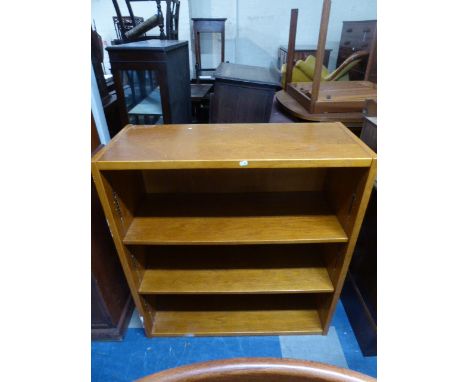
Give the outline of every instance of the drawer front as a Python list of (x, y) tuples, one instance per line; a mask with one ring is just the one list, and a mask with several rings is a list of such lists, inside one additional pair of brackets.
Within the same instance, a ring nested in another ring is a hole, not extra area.
[(376, 30), (376, 21), (371, 21), (363, 23), (353, 22), (344, 22), (342, 32), (340, 43), (340, 47), (353, 48), (357, 50), (365, 49), (369, 49), (374, 35)]

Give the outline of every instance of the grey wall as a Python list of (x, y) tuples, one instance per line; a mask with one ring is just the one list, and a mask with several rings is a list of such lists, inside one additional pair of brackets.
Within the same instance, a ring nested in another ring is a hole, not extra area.
[[(181, 0), (179, 31), (180, 40), (189, 40), (191, 48), (190, 66), (193, 77), (194, 56), (191, 17), (227, 17), (226, 26), (226, 61), (267, 67), (276, 64), (278, 46), (287, 44), (288, 40), (290, 12), (291, 8), (299, 8), (299, 17), (296, 44), (304, 44), (313, 45), (317, 44), (322, 4), (322, 0)], [(327, 38), (327, 47), (333, 49), (330, 60), (329, 70), (335, 67), (343, 20), (362, 20), (377, 19), (377, 0), (332, 0), (332, 5)], [(92, 0), (92, 17), (103, 40), (109, 44), (112, 39), (116, 38), (112, 20), (115, 13), (111, 0)], [(220, 37), (216, 35), (203, 35), (202, 40), (202, 63), (204, 67), (216, 67), (220, 60)], [(155, 2), (136, 2), (133, 7), (135, 14), (147, 18), (155, 13)], [(119, 0), (123, 15), (127, 14), (125, 1)], [(109, 67), (106, 55), (105, 66)]]

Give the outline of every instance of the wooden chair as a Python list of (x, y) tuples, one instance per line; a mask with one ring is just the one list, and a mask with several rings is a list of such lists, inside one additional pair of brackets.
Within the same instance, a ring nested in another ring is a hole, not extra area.
[(217, 68), (202, 68), (201, 57), (201, 33), (219, 33), (221, 37), (221, 63), (225, 62), (225, 23), (228, 18), (192, 18), (195, 48), (195, 70), (197, 83), (200, 83), (200, 78), (203, 74), (205, 80), (213, 82), (214, 78), (211, 76)]
[(338, 367), (320, 363), (299, 360), (270, 358), (238, 358), (232, 359), (204, 362), (175, 368), (156, 373), (138, 380), (137, 382), (233, 382), (349, 382), (373, 382), (377, 380), (360, 373)]
[[(351, 70), (361, 62), (365, 58), (369, 56), (369, 52), (364, 50), (353, 53), (337, 68), (333, 72), (329, 73), (325, 67), (322, 66), (321, 81), (330, 81), (349, 80), (349, 77), (344, 78), (348, 73)], [(304, 82), (313, 80), (315, 68), (315, 58), (309, 55), (305, 61), (299, 60), (293, 69), (291, 82)], [(287, 68), (285, 63), (281, 69), (282, 83), (284, 89), (286, 86), (286, 78)]]
[(343, 77), (352, 69), (361, 62), (364, 58), (368, 57), (369, 53), (370, 52), (362, 50), (364, 51), (359, 51), (354, 53), (350, 56), (337, 68), (331, 73), (322, 80), (324, 81), (335, 81), (339, 80)]
[[(113, 41), (114, 45), (128, 42), (155, 39), (159, 39), (178, 40), (178, 33), (180, 0), (164, 0), (166, 4), (166, 16), (164, 17), (161, 5), (161, 0), (125, 0), (129, 14), (129, 16), (122, 16), (119, 5), (118, 0), (112, 0), (117, 15), (116, 17), (118, 26), (120, 29), (120, 33), (118, 33), (118, 39)], [(145, 21), (140, 21), (138, 17), (134, 16), (131, 2), (143, 2), (151, 1), (156, 3), (156, 14)], [(150, 35), (145, 35), (145, 33), (155, 27), (159, 27), (160, 32), (158, 36)]]

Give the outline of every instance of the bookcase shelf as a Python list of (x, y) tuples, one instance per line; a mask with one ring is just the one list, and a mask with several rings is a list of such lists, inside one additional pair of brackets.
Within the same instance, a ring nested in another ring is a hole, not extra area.
[(318, 123), (314, 124), (258, 124), (126, 126), (106, 147), (93, 157), (92, 173), (131, 292), (148, 336), (326, 333), (339, 297), (375, 177), (376, 155), (340, 123)]
[[(283, 299), (273, 296), (263, 296), (215, 296), (202, 296), (182, 298), (175, 296), (161, 302), (162, 306), (155, 313), (151, 334), (165, 336), (186, 335), (266, 335), (278, 333), (289, 334), (322, 333), (323, 329), (318, 311), (314, 306), (312, 296), (288, 296), (289, 301), (286, 305)], [(293, 297), (304, 297), (298, 299)]]
[(267, 193), (255, 192), (257, 193), (191, 194), (171, 194), (151, 195), (146, 197), (133, 219), (123, 240), (125, 244), (244, 244), (346, 242), (348, 239), (337, 218), (327, 206), (323, 197), (320, 193), (302, 192)]
[(145, 268), (139, 288), (139, 294), (247, 294), (302, 293), (332, 293), (334, 288), (323, 260), (321, 254), (313, 254), (310, 248), (302, 247), (290, 249), (289, 246), (273, 246), (257, 248), (256, 246), (226, 247), (207, 246), (203, 248), (194, 248), (189, 251), (187, 247), (166, 249), (161, 252), (148, 254)]

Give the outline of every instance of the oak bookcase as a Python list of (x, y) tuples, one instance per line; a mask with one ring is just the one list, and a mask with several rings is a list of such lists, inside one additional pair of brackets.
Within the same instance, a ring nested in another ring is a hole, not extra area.
[(102, 150), (92, 158), (92, 173), (131, 292), (148, 336), (327, 333), (345, 278), (376, 174), (376, 155), (341, 123), (293, 124), (238, 124), (127, 126)]

